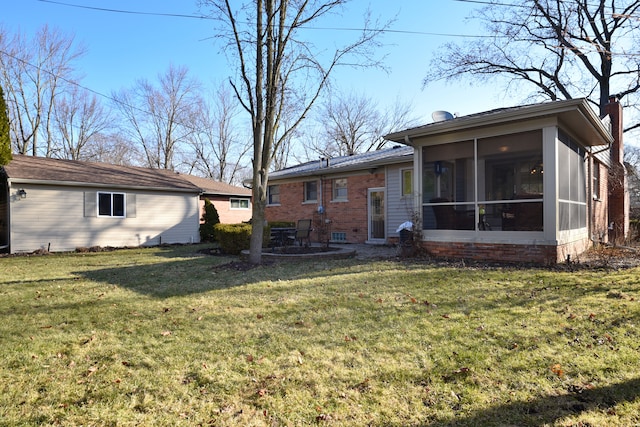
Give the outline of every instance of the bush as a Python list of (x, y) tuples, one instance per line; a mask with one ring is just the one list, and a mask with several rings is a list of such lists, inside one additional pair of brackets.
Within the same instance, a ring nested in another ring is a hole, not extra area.
[(295, 221), (273, 221), (268, 224), (270, 228), (294, 228), (297, 226), (296, 225)]
[[(248, 250), (250, 247), (250, 241), (252, 229), (251, 225), (246, 223), (238, 224), (219, 224), (214, 227), (214, 232), (217, 242), (218, 242), (223, 253), (233, 255), (238, 255), (243, 250)], [(270, 227), (266, 226), (264, 230), (263, 241), (263, 247), (267, 246), (270, 239)]]
[(203, 242), (212, 242), (216, 240), (214, 229), (215, 225), (220, 223), (219, 216), (217, 210), (210, 200), (205, 198), (204, 203), (204, 211), (201, 219), (203, 222), (200, 226), (200, 240)]

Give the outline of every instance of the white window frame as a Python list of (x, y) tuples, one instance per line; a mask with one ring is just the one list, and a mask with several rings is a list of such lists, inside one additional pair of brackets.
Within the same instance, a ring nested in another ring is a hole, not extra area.
[[(98, 217), (113, 218), (126, 218), (126, 194), (117, 192), (100, 192), (100, 191), (96, 193), (96, 199), (97, 215)], [(110, 195), (110, 214), (101, 214), (101, 200), (100, 202), (101, 195)], [(122, 196), (122, 215), (114, 215), (114, 196)]]
[[(400, 170), (400, 177), (401, 197), (405, 198), (413, 196), (413, 168), (405, 168)], [(407, 182), (410, 190), (407, 194), (405, 191), (405, 186)], [(405, 174), (408, 173), (410, 174), (408, 182), (405, 178)]]
[[(348, 201), (348, 183), (347, 178), (334, 178), (332, 185), (332, 191), (333, 201)], [(344, 195), (338, 195), (339, 190), (344, 190)]]
[[(245, 198), (230, 198), (229, 202), (230, 204), (230, 209), (233, 210), (248, 210), (250, 207), (250, 200)], [(246, 207), (242, 206), (242, 202), (246, 202)], [(238, 206), (234, 207), (234, 202), (237, 202)]]
[[(277, 206), (280, 205), (280, 185), (278, 184), (274, 184), (272, 185), (268, 185), (267, 190), (267, 205), (273, 206)], [(278, 195), (278, 201), (276, 202), (272, 202), (272, 188), (278, 188), (277, 197)]]

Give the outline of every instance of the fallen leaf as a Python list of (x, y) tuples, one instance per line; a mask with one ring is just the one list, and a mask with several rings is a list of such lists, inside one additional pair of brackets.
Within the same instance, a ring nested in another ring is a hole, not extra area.
[(562, 377), (564, 374), (564, 372), (560, 364), (555, 364), (551, 367), (551, 371), (559, 377)]

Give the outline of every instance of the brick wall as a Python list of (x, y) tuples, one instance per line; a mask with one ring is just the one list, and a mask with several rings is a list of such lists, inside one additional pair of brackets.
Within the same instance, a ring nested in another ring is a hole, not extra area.
[(312, 233), (312, 242), (321, 240), (318, 231), (320, 224), (324, 224), (330, 238), (330, 233), (342, 232), (346, 234), (346, 241), (350, 243), (364, 243), (368, 237), (368, 221), (367, 200), (369, 188), (385, 187), (385, 173), (371, 173), (367, 172), (359, 175), (339, 176), (347, 179), (347, 201), (332, 201), (333, 178), (323, 178), (321, 186), (318, 178), (319, 187), (317, 191), (322, 191), (322, 204), (324, 208), (324, 215), (318, 215), (318, 209), (319, 203), (304, 203), (304, 182), (284, 183), (271, 182), (271, 185), (280, 185), (280, 205), (268, 206), (265, 211), (267, 221), (296, 221), (300, 219), (313, 219), (315, 232)]
[[(213, 195), (207, 197), (212, 203), (215, 206), (219, 216), (220, 222), (226, 224), (234, 224), (249, 221), (252, 215), (251, 208), (251, 204), (249, 205), (249, 209), (231, 209), (230, 204), (230, 196), (217, 196)], [(204, 197), (201, 197), (200, 204), (200, 219), (204, 211)], [(249, 197), (237, 197), (242, 199), (246, 199)]]
[(504, 262), (527, 262), (545, 264), (553, 264), (558, 262), (556, 247), (552, 245), (527, 245), (505, 244), (481, 243), (449, 242), (422, 242), (422, 245), (430, 256), (438, 258), (448, 258), (472, 260), (497, 261)]

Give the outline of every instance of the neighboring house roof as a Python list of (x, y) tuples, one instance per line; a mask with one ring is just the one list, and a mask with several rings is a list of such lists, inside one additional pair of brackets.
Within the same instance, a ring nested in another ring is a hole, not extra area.
[(409, 162), (413, 162), (413, 147), (398, 146), (388, 149), (372, 151), (366, 153), (312, 161), (301, 164), (276, 171), (269, 174), (269, 179), (274, 180), (323, 175), (355, 171), (373, 168), (386, 165)]
[(10, 183), (24, 183), (76, 186), (89, 186), (115, 188), (167, 190), (186, 192), (200, 193), (200, 188), (173, 171), (136, 167), (114, 165), (105, 163), (77, 161), (19, 155), (13, 155), (12, 161), (3, 167)]
[(613, 137), (607, 124), (601, 120), (585, 99), (575, 99), (549, 102), (506, 108), (502, 108), (465, 116), (457, 117), (448, 120), (444, 120), (386, 135), (385, 139), (410, 145), (412, 144), (411, 138), (416, 138), (463, 131), (468, 129), (503, 124), (552, 116), (557, 116), (559, 120), (571, 129), (585, 144), (595, 146), (613, 143)]
[(182, 177), (188, 180), (195, 185), (202, 189), (203, 195), (222, 195), (237, 196), (250, 197), (252, 194), (251, 190), (243, 187), (234, 186), (226, 183), (215, 181), (211, 178), (207, 178), (190, 175), (182, 175)]

